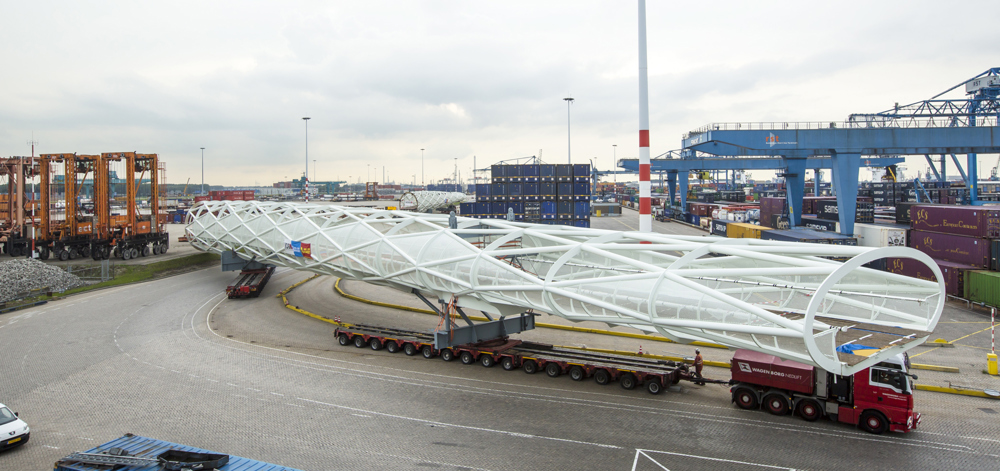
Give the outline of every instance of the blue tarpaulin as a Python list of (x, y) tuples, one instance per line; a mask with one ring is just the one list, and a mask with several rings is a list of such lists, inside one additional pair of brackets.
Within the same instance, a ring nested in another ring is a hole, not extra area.
[(857, 344), (845, 344), (837, 347), (836, 350), (837, 352), (842, 353), (853, 354), (857, 350), (876, 350), (876, 348), (874, 347)]

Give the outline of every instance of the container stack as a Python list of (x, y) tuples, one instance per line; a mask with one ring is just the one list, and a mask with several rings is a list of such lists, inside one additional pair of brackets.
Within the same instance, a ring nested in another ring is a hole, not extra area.
[[(971, 300), (985, 295), (974, 294), (968, 290), (975, 284), (968, 282), (967, 275), (996, 282), (994, 275), (972, 273), (998, 268), (995, 259), (1000, 237), (1000, 209), (979, 206), (916, 205), (909, 208), (910, 221), (909, 246), (925, 253), (935, 260), (945, 278), (946, 290), (949, 295), (964, 297)], [(911, 259), (895, 259), (887, 262), (887, 269), (891, 272), (927, 279), (933, 279), (926, 267)], [(992, 292), (1000, 291), (1000, 285), (994, 285)], [(978, 280), (974, 286), (981, 286)]]
[(194, 198), (194, 202), (209, 201), (251, 201), (255, 200), (255, 194), (254, 190), (216, 190), (214, 191), (210, 191), (208, 196), (197, 196)]
[(542, 224), (569, 225), (580, 227), (590, 227), (590, 203), (592, 194), (590, 180), (591, 169), (589, 164), (527, 164), (523, 165), (492, 165), (491, 170), (491, 183), (477, 184), (475, 204), (462, 204), (461, 211), (463, 216), (479, 218), (505, 219), (512, 210), (516, 221)]

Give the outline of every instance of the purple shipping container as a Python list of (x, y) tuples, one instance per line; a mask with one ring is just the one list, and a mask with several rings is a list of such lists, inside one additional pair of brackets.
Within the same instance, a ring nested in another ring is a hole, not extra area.
[(983, 238), (1000, 238), (1000, 209), (995, 209), (979, 206), (913, 206), (910, 211), (912, 229)]
[[(966, 270), (975, 270), (976, 267), (940, 260), (935, 261), (942, 273), (945, 283), (945, 290), (948, 295), (959, 296), (964, 296), (964, 279)], [(894, 273), (931, 281), (936, 281), (932, 269), (917, 260), (905, 258), (889, 258), (887, 261), (887, 271)]]
[(980, 268), (988, 268), (990, 264), (990, 258), (991, 245), (989, 240), (971, 237), (915, 230), (911, 230), (910, 235), (910, 246), (927, 254), (935, 259), (948, 261)]

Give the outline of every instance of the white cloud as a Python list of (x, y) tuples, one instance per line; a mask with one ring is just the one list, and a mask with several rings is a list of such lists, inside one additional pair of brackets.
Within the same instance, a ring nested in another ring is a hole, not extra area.
[[(8, 2), (0, 19), (0, 58), (7, 67), (0, 81), (0, 155), (23, 155), (32, 130), (43, 151), (93, 153), (124, 149), (161, 153), (173, 183), (200, 174), (200, 147), (206, 147), (206, 179), (214, 183), (247, 184), (300, 175), (305, 161), (303, 116), (309, 116), (309, 159), (317, 159), (320, 180), (362, 176), (370, 166), (385, 166), (391, 178), (409, 181), (421, 172), (419, 150), (424, 147), (426, 180), (451, 176), (456, 158), (468, 169), (475, 154), (480, 167), (499, 160), (543, 153), (544, 159), (562, 162), (566, 155), (566, 95), (576, 97), (572, 112), (574, 161), (597, 157), (599, 166), (610, 165), (613, 143), (620, 158), (637, 154), (636, 2), (599, 1), (486, 3), (441, 0), (408, 2), (234, 1), (206, 2)], [(961, 34), (940, 34), (940, 24), (957, 24), (975, 10), (978, 24), (994, 24), (1000, 14), (991, 2), (956, 2), (944, 7), (938, 2), (648, 2), (647, 13), (653, 155), (679, 147), (682, 133), (713, 121), (818, 121), (843, 119), (852, 112), (871, 112), (926, 98), (994, 65), (995, 34), (988, 28), (969, 28)]]

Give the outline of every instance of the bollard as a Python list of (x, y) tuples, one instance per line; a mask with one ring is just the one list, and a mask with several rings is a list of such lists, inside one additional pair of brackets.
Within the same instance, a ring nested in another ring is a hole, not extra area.
[(994, 353), (988, 353), (987, 356), (987, 370), (988, 374), (995, 376), (999, 374), (998, 371), (998, 355)]

